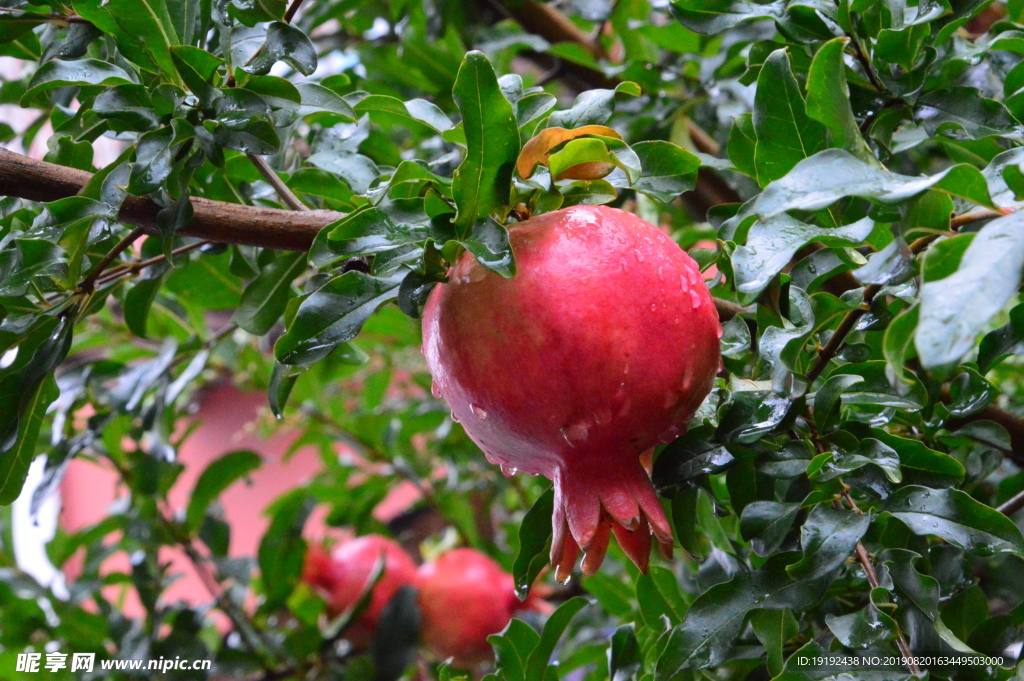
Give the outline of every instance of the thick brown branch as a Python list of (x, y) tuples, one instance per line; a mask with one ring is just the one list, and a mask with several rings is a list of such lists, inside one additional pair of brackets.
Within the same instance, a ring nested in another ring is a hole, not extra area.
[(539, 36), (551, 43), (568, 42), (575, 43), (585, 48), (596, 59), (606, 58), (603, 47), (595, 37), (585, 32), (552, 5), (533, 0), (520, 3), (510, 3), (506, 6), (509, 12), (526, 31)]
[[(193, 197), (194, 217), (178, 234), (224, 243), (232, 243), (287, 250), (307, 250), (319, 230), (324, 226), (341, 218), (344, 214), (327, 210), (294, 211), (241, 205)], [(92, 176), (86, 172), (29, 158), (0, 148), (0, 195), (47, 202), (76, 195)], [(127, 197), (118, 218), (123, 222), (140, 227), (148, 233), (159, 234), (157, 215), (162, 208), (147, 197)]]

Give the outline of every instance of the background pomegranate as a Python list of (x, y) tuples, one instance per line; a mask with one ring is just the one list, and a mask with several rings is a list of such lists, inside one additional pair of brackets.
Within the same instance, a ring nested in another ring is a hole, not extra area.
[(437, 286), (428, 299), (423, 316), (424, 351), (436, 390), (491, 462), (500, 464), (508, 475), (520, 470), (554, 480), (555, 496), (551, 558), (560, 579), (567, 579), (581, 546), (585, 552), (583, 572), (594, 572), (603, 560), (611, 531), (629, 556), (643, 570), (647, 569), (652, 531), (665, 554), (672, 550), (671, 530), (653, 486), (638, 457), (659, 441), (669, 441), (680, 434), (710, 389), (719, 365), (720, 326), (714, 303), (694, 261), (667, 234), (628, 212), (606, 207), (576, 206), (535, 217), (509, 228), (518, 273), (508, 280), (482, 267), (467, 251), (450, 271), (448, 283)]
[(383, 574), (373, 590), (370, 603), (358, 620), (353, 623), (346, 637), (359, 647), (369, 644), (384, 607), (402, 585), (415, 583), (418, 567), (403, 548), (395, 542), (379, 535), (365, 535), (342, 543), (336, 547), (330, 555), (321, 547), (312, 545), (307, 553), (302, 579), (320, 592), (327, 602), (328, 613), (334, 618), (355, 604), (366, 587), (378, 560), (383, 556), (385, 562)]
[(422, 616), (421, 634), (424, 640), (442, 659), (452, 657), (458, 667), (471, 667), (492, 659), (492, 649), (487, 640), (488, 635), (501, 632), (518, 611), (527, 610), (550, 613), (553, 608), (534, 593), (523, 603), (515, 595), (513, 578), (489, 557), (473, 549), (463, 548), (448, 552), (435, 561), (423, 564), (418, 571), (419, 605)]

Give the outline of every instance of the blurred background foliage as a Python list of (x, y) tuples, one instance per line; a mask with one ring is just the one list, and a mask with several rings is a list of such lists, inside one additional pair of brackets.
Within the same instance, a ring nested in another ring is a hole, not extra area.
[[(51, 166), (0, 151), (0, 451), (0, 502), (0, 524), (0, 677), (24, 650), (96, 651), (104, 658), (196, 657), (215, 660), (211, 678), (456, 678), (462, 673), (420, 649), (406, 668), (395, 668), (411, 613), (398, 611), (371, 651), (351, 648), (319, 597), (299, 581), (306, 544), (301, 533), (315, 507), (327, 526), (393, 535), (423, 558), (462, 544), (490, 554), (526, 588), (547, 554), (546, 480), (505, 476), (487, 463), (429, 389), (416, 318), (426, 294), (464, 248), (506, 277), (514, 271), (504, 224), (574, 204), (612, 204), (664, 227), (705, 269), (724, 325), (721, 378), (685, 436), (657, 451), (652, 475), (672, 518), (681, 551), (641, 576), (614, 546), (600, 573), (559, 586), (543, 575), (556, 615), (513, 624), (494, 641), (499, 679), (822, 679), (844, 671), (801, 667), (796, 658), (823, 654), (978, 653), (1003, 656), (1003, 666), (886, 665), (852, 678), (1015, 679), (1024, 621), (1023, 539), (1014, 519), (1024, 502), (1024, 403), (1020, 375), (1024, 306), (1017, 306), (1024, 255), (1024, 151), (1024, 4), (960, 0), (560, 0), (302, 1), (262, 0), (0, 0), (0, 54), (10, 68), (0, 87), (0, 140), (13, 150), (37, 150)], [(289, 449), (314, 448), (320, 469), (265, 509), (269, 522), (255, 555), (233, 555), (220, 495), (262, 463), (226, 447), (180, 508), (168, 496), (187, 464), (176, 455), (199, 418), (204, 390), (226, 382), (268, 395), (257, 429), (296, 435)], [(119, 495), (100, 522), (69, 532), (57, 526), (45, 550), (53, 566), (82, 565), (60, 592), (15, 557), (16, 535), (46, 534), (30, 518), (58, 496), (69, 462), (77, 456), (117, 474)], [(164, 598), (181, 564), (167, 562), (166, 548), (181, 552), (210, 588), (201, 603)], [(415, 502), (385, 522), (372, 511), (403, 482), (416, 488)], [(543, 154), (520, 156), (524, 143), (548, 138)], [(142, 612), (125, 614), (127, 593), (137, 596)], [(103, 567), (115, 555), (129, 556), (127, 569)], [(575, 131), (552, 142), (551, 127)]]

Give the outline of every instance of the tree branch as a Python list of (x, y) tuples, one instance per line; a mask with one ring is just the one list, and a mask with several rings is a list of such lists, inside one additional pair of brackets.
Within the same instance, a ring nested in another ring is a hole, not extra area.
[[(286, 250), (307, 251), (321, 227), (344, 217), (343, 213), (327, 210), (294, 211), (241, 205), (193, 197), (194, 216), (190, 223), (178, 231), (180, 235), (197, 237), (223, 243), (232, 243)], [(76, 195), (92, 177), (90, 173), (26, 157), (0, 148), (0, 195), (45, 202)], [(161, 208), (149, 198), (128, 196), (121, 210), (118, 220), (141, 228), (150, 234), (160, 234), (156, 217)]]

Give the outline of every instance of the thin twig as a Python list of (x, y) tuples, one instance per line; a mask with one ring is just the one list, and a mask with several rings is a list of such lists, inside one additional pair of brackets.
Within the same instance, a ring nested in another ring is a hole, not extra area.
[(97, 280), (107, 267), (116, 260), (119, 255), (145, 234), (143, 229), (136, 227), (112, 248), (81, 283), (79, 289), (88, 293), (94, 289)]
[[(863, 570), (872, 589), (880, 587), (880, 583), (870, 554), (862, 542), (858, 541), (855, 548), (855, 555)], [(905, 659), (905, 665), (910, 672), (915, 675), (920, 673), (920, 669), (913, 659), (913, 653), (901, 631), (897, 630), (895, 643), (901, 654)], [(844, 490), (841, 494), (841, 498), (847, 502), (855, 513), (862, 514), (863, 512), (857, 505), (855, 501), (848, 491)], [(842, 502), (837, 502), (839, 507), (842, 508)]]
[(294, 17), (297, 12), (303, 1), (304, 0), (292, 0), (284, 15), (283, 19), (284, 23), (291, 23)]
[(885, 92), (885, 89), (878, 80), (870, 63), (866, 55), (862, 49), (858, 41), (851, 35), (850, 37), (851, 43), (854, 49), (854, 53), (856, 58), (864, 70), (870, 82), (875, 89), (880, 92)]
[(1017, 494), (996, 508), (997, 511), (1007, 516), (1010, 516), (1022, 508), (1024, 508), (1024, 491)]
[(951, 217), (950, 224), (951, 229), (956, 230), (965, 225), (973, 223), (1002, 217), (1010, 213), (1009, 212), (987, 209), (969, 212), (961, 215)]
[[(127, 274), (133, 273), (150, 266), (167, 260), (167, 255), (162, 254), (141, 261), (126, 263), (111, 270), (98, 280), (97, 284), (102, 285)], [(177, 248), (171, 251), (170, 256), (173, 257), (210, 244), (214, 242), (207, 240), (201, 240)]]
[(274, 189), (278, 195), (290, 209), (298, 211), (306, 211), (310, 209), (303, 203), (280, 178), (274, 169), (269, 165), (265, 159), (249, 152), (247, 156), (257, 169)]

